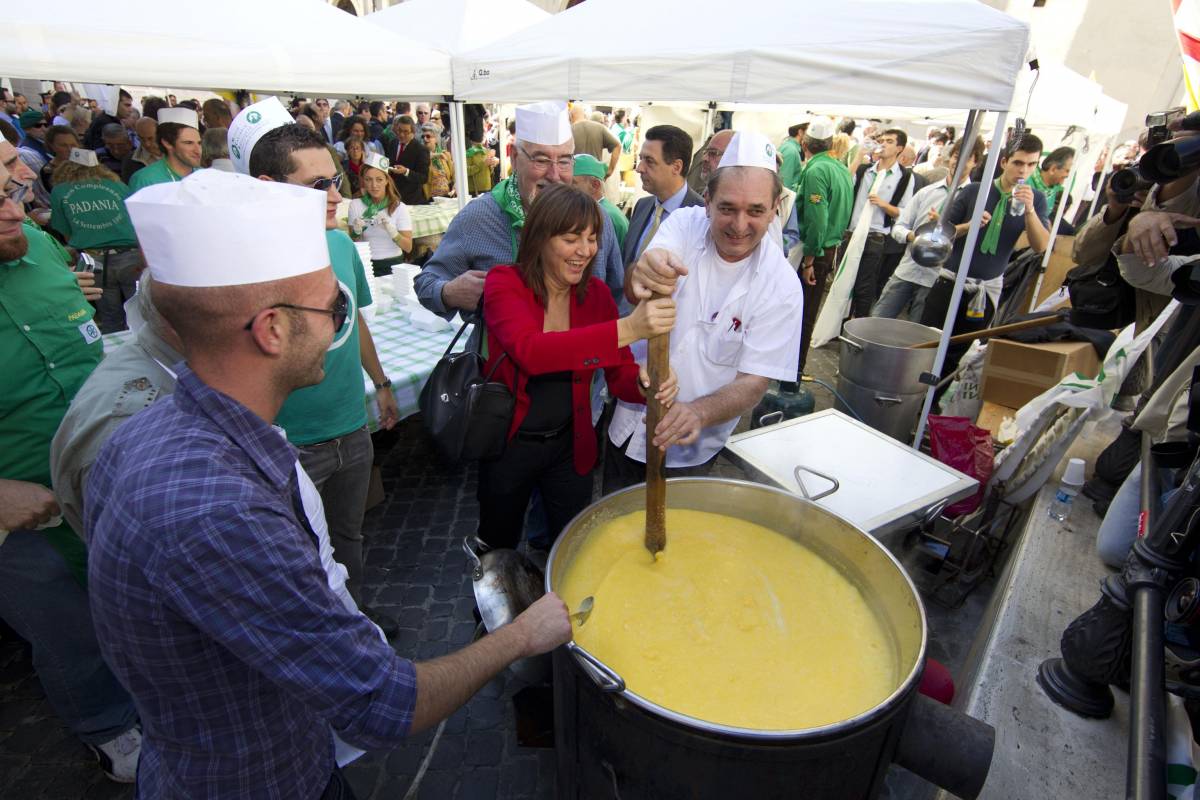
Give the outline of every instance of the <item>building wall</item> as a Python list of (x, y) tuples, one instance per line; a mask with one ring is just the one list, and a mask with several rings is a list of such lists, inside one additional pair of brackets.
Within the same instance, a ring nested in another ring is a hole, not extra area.
[(1125, 122), (1127, 139), (1142, 126), (1146, 113), (1178, 105), (1185, 90), (1179, 53), (1173, 26), (1170, 0), (1046, 0), (1045, 7), (1033, 7), (1033, 0), (981, 0), (989, 5), (1030, 23), (1032, 44), (1041, 63), (1059, 63), (1101, 84), (1106, 94), (1127, 104), (1129, 109)]

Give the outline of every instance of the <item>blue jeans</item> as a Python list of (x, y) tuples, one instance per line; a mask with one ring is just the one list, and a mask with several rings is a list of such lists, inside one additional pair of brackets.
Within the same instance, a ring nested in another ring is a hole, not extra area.
[(923, 314), (926, 296), (930, 293), (928, 288), (893, 275), (885, 285), (879, 298), (871, 308), (871, 316), (896, 319), (904, 314), (907, 319), (919, 322)]
[[(1137, 536), (1140, 511), (1140, 489), (1142, 466), (1140, 462), (1129, 474), (1118, 490), (1110, 504), (1097, 534), (1097, 550), (1101, 560), (1107, 565), (1118, 570), (1122, 567)], [(1168, 501), (1175, 491), (1173, 470), (1160, 469), (1160, 487), (1162, 491), (1160, 509)], [(1081, 502), (1078, 496), (1074, 502)]]
[(82, 742), (93, 745), (104, 743), (132, 728), (138, 719), (132, 701), (101, 657), (90, 614), (87, 592), (72, 575), (65, 560), (40, 533), (14, 530), (0, 548), (0, 617), (32, 646), (34, 668), (50, 702), (61, 719)]

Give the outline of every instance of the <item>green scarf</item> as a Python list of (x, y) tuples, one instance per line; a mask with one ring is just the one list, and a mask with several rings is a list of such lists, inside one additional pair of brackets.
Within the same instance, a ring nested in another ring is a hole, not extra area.
[(502, 180), (494, 186), (490, 193), (492, 197), (509, 220), (513, 259), (516, 260), (518, 249), (518, 233), (525, 223), (525, 212), (519, 192), (515, 175)]
[(475, 155), (486, 153), (487, 151), (485, 148), (479, 145), (474, 145), (466, 150), (466, 157), (470, 158)]
[(994, 256), (997, 252), (1000, 235), (1005, 218), (1008, 212), (1008, 203), (1012, 192), (1004, 192), (1001, 187), (1001, 181), (998, 177), (994, 182), (994, 186), (1000, 194), (1000, 199), (993, 210), (980, 247), (980, 252)]
[(363, 219), (371, 219), (379, 212), (387, 209), (388, 201), (386, 196), (377, 203), (368, 196), (364, 194), (362, 199), (364, 203)]

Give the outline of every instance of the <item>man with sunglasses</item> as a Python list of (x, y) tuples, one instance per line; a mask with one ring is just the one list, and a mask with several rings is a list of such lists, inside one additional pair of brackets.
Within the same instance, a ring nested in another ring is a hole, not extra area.
[[(482, 295), (485, 273), (495, 264), (514, 264), (526, 212), (540, 188), (553, 183), (571, 183), (574, 175), (574, 141), (565, 103), (552, 101), (520, 106), (516, 109), (516, 134), (514, 144), (513, 175), (501, 181), (488, 193), (479, 196), (455, 216), (435, 252), (413, 282), (419, 299), (425, 307), (449, 319), (456, 311), (475, 312)], [(606, 282), (619, 306), (624, 302), (623, 285), (624, 272), (619, 244), (611, 221), (605, 217), (592, 272)]]
[(62, 521), (59, 505), (51, 490), (50, 448), (52, 438), (73, 397), (103, 356), (100, 334), (92, 320), (92, 313), (49, 235), (25, 224), (24, 209), (13, 199), (24, 187), (0, 166), (0, 358), (5, 376), (0, 397), (0, 617), (33, 647), (33, 663), (51, 704), (68, 728), (95, 753), (108, 777), (121, 782), (133, 782), (141, 739), (133, 703), (103, 660), (91, 623), (84, 579), (87, 558), (77, 532)]
[(247, 124), (271, 128), (249, 143), (248, 173), (258, 178), (309, 187), (326, 193), (325, 235), (331, 264), (348, 306), (339, 312), (340, 325), (324, 363), (323, 379), (292, 394), (279, 412), (276, 423), (287, 432), (289, 441), (300, 449), (300, 462), (320, 490), (336, 558), (347, 568), (349, 591), (362, 610), (390, 636), (399, 630), (395, 620), (364, 605), (361, 593), (363, 562), (361, 529), (374, 454), (367, 422), (363, 370), (375, 384), (381, 429), (390, 429), (399, 421), (398, 407), (369, 330), (358, 309), (373, 302), (364, 267), (350, 238), (337, 228), (335, 213), (342, 198), (338, 190), (339, 173), (320, 135), (297, 124), (280, 124), (286, 111), (265, 101), (239, 113), (230, 130), (231, 143), (240, 137)]

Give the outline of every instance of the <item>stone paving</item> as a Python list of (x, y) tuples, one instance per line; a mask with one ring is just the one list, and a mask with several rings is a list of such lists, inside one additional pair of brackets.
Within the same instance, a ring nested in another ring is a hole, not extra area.
[[(474, 601), (461, 539), (475, 530), (478, 517), (474, 468), (446, 466), (433, 451), (418, 417), (412, 417), (378, 441), (386, 499), (367, 513), (363, 529), (367, 538), (365, 596), (368, 603), (397, 617), (402, 629), (392, 644), (403, 656), (422, 660), (439, 656), (468, 643), (475, 634)], [(346, 770), (358, 798), (465, 800), (476, 798), (519, 800), (554, 797), (554, 750), (518, 744), (512, 697), (526, 685), (507, 673), (495, 679), (447, 721), (441, 733), (429, 731), (388, 752), (368, 753)], [(67, 732), (48, 705), (32, 669), (28, 647), (6, 630), (0, 637), (0, 799), (132, 798), (132, 788), (112, 783), (102, 775), (88, 751)], [(972, 597), (976, 610), (966, 614), (938, 613), (931, 604), (931, 654), (946, 661), (953, 671), (965, 654), (990, 586)], [(829, 380), (836, 370), (836, 348), (826, 347), (810, 356), (810, 371)], [(893, 784), (891, 797), (918, 798), (929, 794), (927, 785), (901, 780), (904, 790)], [(813, 387), (818, 409), (830, 407), (832, 399), (824, 389)], [(413, 784), (437, 737), (437, 743), (417, 786)], [(732, 466), (718, 470), (719, 474), (737, 475)]]

